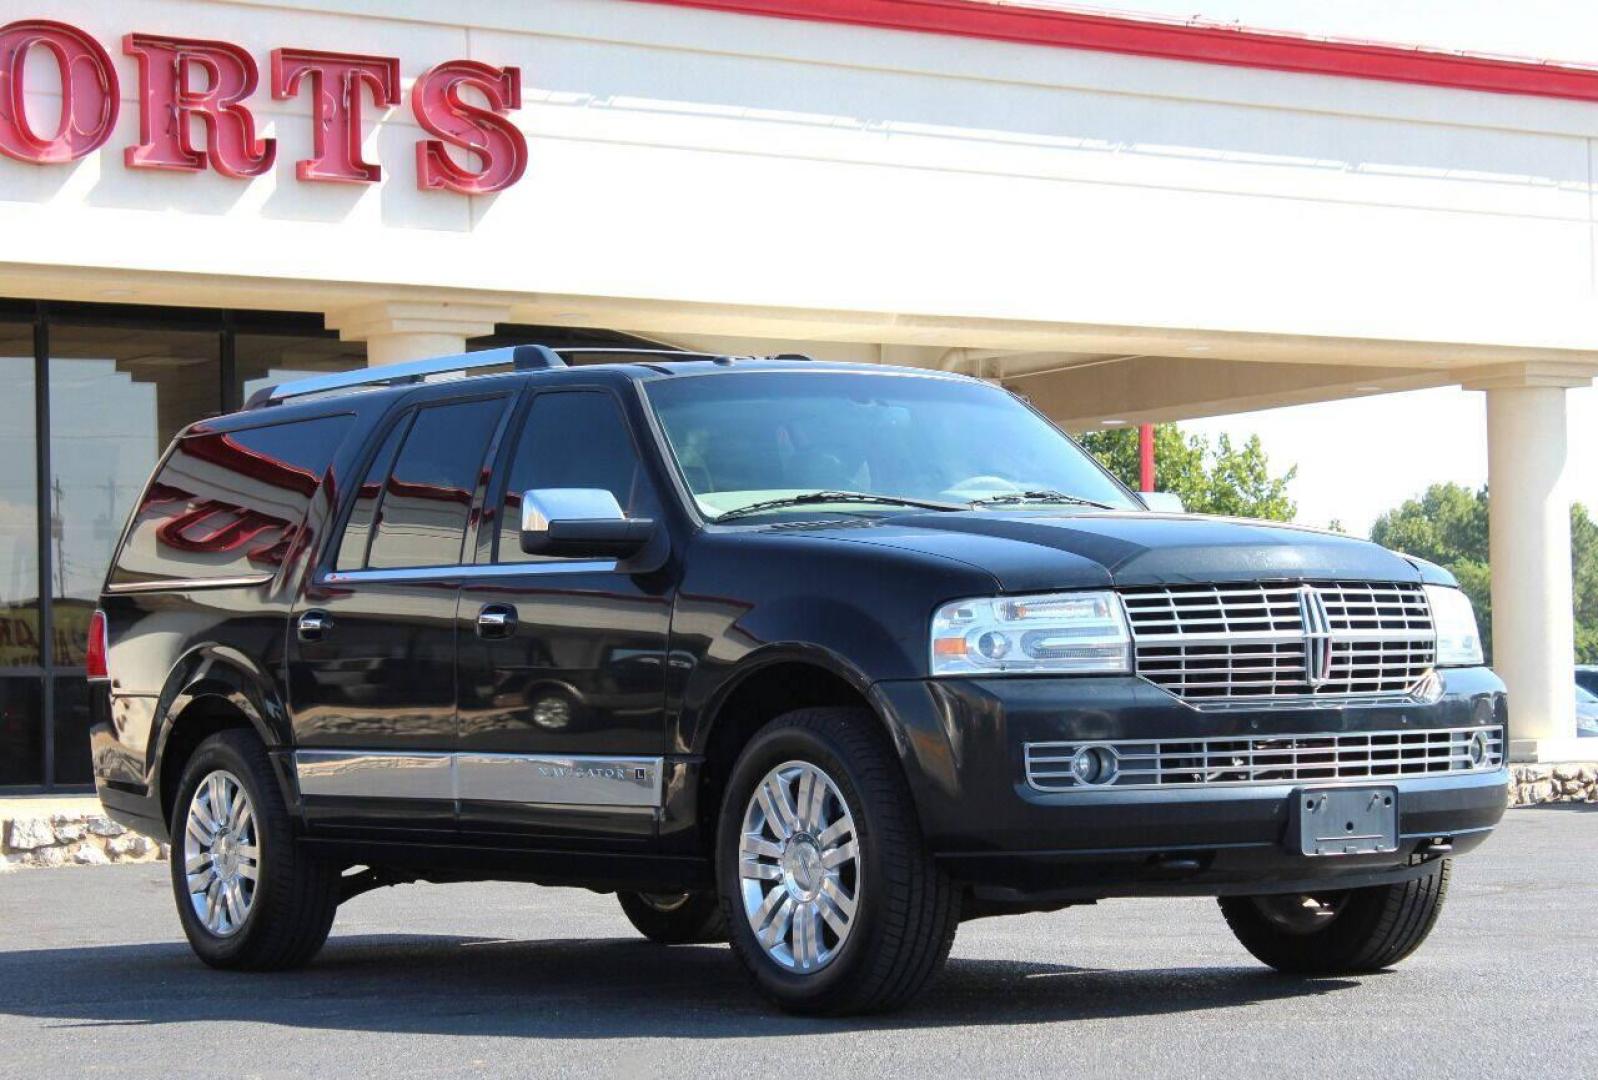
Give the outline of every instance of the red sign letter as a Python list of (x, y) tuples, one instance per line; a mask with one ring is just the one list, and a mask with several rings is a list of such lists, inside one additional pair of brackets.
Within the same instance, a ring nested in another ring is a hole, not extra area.
[[(417, 142), (418, 187), (423, 190), (449, 190), (469, 194), (484, 194), (506, 189), (521, 177), (527, 165), (526, 138), (504, 114), (521, 106), (520, 71), (516, 67), (497, 68), (473, 61), (459, 60), (437, 65), (418, 79), (412, 93), (412, 108), (420, 125), (436, 138)], [(445, 142), (478, 155), (482, 167), (474, 172), (453, 160), (445, 149)], [(491, 108), (485, 109), (461, 100), (461, 88), (466, 85), (484, 94)]]
[(296, 49), (279, 49), (272, 51), (272, 92), (275, 99), (284, 100), (296, 95), (303, 79), (308, 75), (313, 92), (314, 158), (297, 162), (297, 175), (300, 180), (351, 182), (378, 182), (382, 176), (380, 166), (365, 161), (361, 154), (362, 132), (361, 115), (363, 86), (370, 86), (375, 104), (391, 108), (401, 103), (399, 59)]
[[(100, 45), (77, 28), (56, 22), (36, 20), (14, 22), (0, 28), (0, 152), (22, 161), (39, 164), (59, 163), (79, 159), (101, 146), (111, 135), (119, 110), (118, 81), (110, 58)], [(62, 95), (59, 124), (53, 134), (44, 138), (34, 131), (26, 115), (24, 69), (29, 50), (36, 45), (52, 53), (59, 69)]]
[[(138, 59), (140, 75), (140, 144), (124, 151), (128, 167), (198, 171), (209, 165), (225, 176), (242, 179), (269, 171), (275, 157), (275, 139), (257, 139), (253, 115), (240, 102), (255, 90), (258, 80), (257, 66), (245, 49), (223, 42), (129, 34), (123, 38), (123, 52)], [(190, 122), (197, 117), (206, 130), (206, 150), (194, 148)], [(195, 89), (195, 71), (205, 72), (207, 88)]]

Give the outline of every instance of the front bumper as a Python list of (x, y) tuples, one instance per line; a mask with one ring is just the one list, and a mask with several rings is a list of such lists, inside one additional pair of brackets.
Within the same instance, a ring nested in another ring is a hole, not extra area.
[(1033, 903), (1125, 895), (1297, 892), (1316, 886), (1354, 887), (1416, 877), (1434, 859), (1467, 851), (1481, 842), (1505, 812), (1508, 775), (1505, 769), (1350, 782), (1395, 787), (1398, 794), (1399, 850), (1377, 855), (1306, 857), (1297, 848), (1295, 793), (1323, 782), (1040, 791), (1027, 783), (1023, 748), (1029, 743), (1404, 731), (1507, 723), (1503, 685), (1487, 668), (1446, 671), (1443, 697), (1434, 703), (1300, 707), (1223, 712), (1201, 712), (1135, 677), (1091, 678), (1004, 678), (883, 682), (875, 690), (878, 706), (893, 725), (929, 846), (948, 871), (982, 897), (1001, 902)]

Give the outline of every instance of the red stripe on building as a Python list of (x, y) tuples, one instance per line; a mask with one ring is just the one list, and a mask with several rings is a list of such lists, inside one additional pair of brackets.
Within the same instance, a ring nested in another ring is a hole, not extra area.
[(1118, 53), (1182, 61), (1415, 84), (1499, 93), (1598, 101), (1598, 68), (1465, 54), (1383, 44), (1326, 39), (1200, 23), (1183, 23), (987, 3), (980, 0), (639, 0), (644, 2), (741, 14), (939, 34), (1053, 47)]

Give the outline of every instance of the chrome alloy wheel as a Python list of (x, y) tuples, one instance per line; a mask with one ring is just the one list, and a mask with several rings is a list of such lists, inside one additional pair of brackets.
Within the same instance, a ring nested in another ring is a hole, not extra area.
[(258, 880), (259, 850), (254, 809), (240, 781), (230, 771), (218, 770), (207, 775), (196, 788), (188, 810), (183, 848), (187, 886), (194, 912), (207, 929), (216, 936), (227, 937), (237, 932), (246, 920), (254, 899)]
[(789, 761), (772, 769), (753, 791), (743, 818), (739, 857), (740, 892), (750, 927), (767, 955), (785, 970), (805, 974), (816, 972), (838, 956), (855, 923), (862, 881), (862, 868), (855, 825), (838, 787), (824, 771), (807, 762)]

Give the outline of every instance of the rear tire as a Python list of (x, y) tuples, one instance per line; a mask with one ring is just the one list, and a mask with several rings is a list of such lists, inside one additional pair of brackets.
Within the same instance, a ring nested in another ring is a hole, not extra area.
[(1232, 931), (1247, 950), (1264, 963), (1286, 973), (1317, 975), (1369, 973), (1394, 965), (1415, 951), (1432, 931), (1446, 898), (1452, 863), (1446, 859), (1424, 876), (1403, 883), (1319, 894), (1314, 897), (1221, 897), (1220, 907)]
[[(172, 813), (171, 876), (180, 919), (193, 951), (208, 965), (223, 969), (278, 970), (303, 966), (317, 953), (329, 934), (339, 900), (339, 869), (310, 856), (298, 842), (266, 750), (252, 731), (226, 730), (203, 740), (186, 763)], [(212, 897), (218, 898), (220, 911), (206, 906)]]
[(669, 895), (619, 891), (617, 898), (624, 913), (633, 926), (650, 941), (664, 945), (699, 944), (725, 941), (727, 937), (723, 910), (718, 896), (713, 890)]
[(863, 709), (829, 707), (798, 710), (778, 717), (755, 735), (732, 769), (720, 813), (716, 871), (731, 946), (758, 988), (779, 1006), (795, 1013), (839, 1015), (884, 1011), (904, 1005), (927, 987), (947, 959), (959, 921), (959, 892), (928, 854), (905, 776), (873, 713)]

